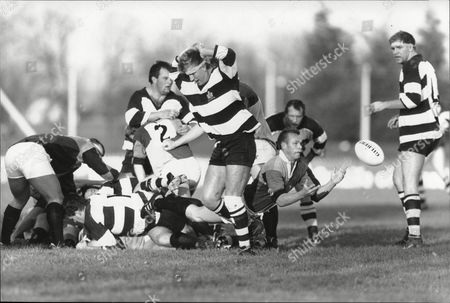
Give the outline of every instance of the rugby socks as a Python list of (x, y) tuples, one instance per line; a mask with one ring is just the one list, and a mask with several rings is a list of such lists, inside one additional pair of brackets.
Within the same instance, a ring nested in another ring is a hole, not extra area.
[(176, 232), (171, 235), (170, 240), (170, 244), (174, 247), (176, 248), (187, 249), (195, 248), (196, 243), (196, 239), (184, 233), (180, 232)]
[(62, 205), (55, 202), (50, 202), (47, 206), (46, 213), (50, 231), (50, 238), (52, 243), (56, 245), (62, 244), (64, 239), (63, 236), (63, 225), (64, 209)]
[(228, 219), (232, 217), (231, 216), (230, 213), (225, 205), (224, 200), (225, 199), (221, 199), (218, 206), (213, 211), (220, 216)]
[(224, 196), (223, 199), (225, 206), (228, 210), (231, 217), (233, 218), (236, 235), (238, 236), (239, 245), (241, 248), (250, 247), (250, 242), (249, 227), (248, 229), (249, 222), (247, 212), (242, 197), (238, 196)]
[(416, 238), (420, 237), (420, 224), (421, 204), (421, 200), (419, 194), (412, 194), (404, 196), (404, 204), (407, 221), (409, 237), (414, 237)]
[(317, 211), (313, 201), (309, 201), (305, 202), (301, 202), (300, 205), (300, 211), (302, 219), (304, 220), (307, 226), (309, 236), (312, 237), (311, 234), (312, 232), (317, 233), (318, 228), (317, 215)]
[(263, 214), (263, 221), (266, 234), (267, 239), (268, 238), (277, 238), (277, 234), (278, 216), (278, 207), (277, 206), (273, 207), (268, 211)]
[(8, 205), (5, 210), (3, 219), (1, 236), (1, 240), (3, 244), (7, 245), (11, 243), (11, 239), (10, 238), (13, 231), (20, 217), (21, 211), (21, 209), (18, 209)]

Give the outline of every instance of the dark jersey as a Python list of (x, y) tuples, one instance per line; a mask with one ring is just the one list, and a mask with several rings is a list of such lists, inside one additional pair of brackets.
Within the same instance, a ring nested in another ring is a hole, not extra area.
[(51, 165), (53, 169), (58, 176), (72, 172), (79, 168), (83, 162), (100, 175), (104, 175), (110, 171), (98, 153), (93, 143), (89, 139), (80, 137), (71, 136), (55, 135), (48, 133), (46, 134), (40, 134), (27, 137), (16, 143), (25, 142), (33, 142), (42, 145), (51, 159)]
[[(307, 151), (306, 146), (311, 142), (313, 143), (311, 151), (316, 155), (321, 155), (326, 144), (327, 140), (327, 136), (325, 132), (318, 122), (308, 116), (304, 116), (301, 122), (297, 128), (300, 132), (300, 134), (303, 138), (302, 142), (305, 152)], [(281, 131), (285, 129), (287, 124), (285, 120), (285, 116), (284, 111), (271, 116), (267, 118), (267, 122), (272, 132)]]

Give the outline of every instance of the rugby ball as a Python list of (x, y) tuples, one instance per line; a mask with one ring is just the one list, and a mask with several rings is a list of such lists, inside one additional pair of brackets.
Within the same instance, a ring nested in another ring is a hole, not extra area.
[(354, 147), (355, 153), (360, 160), (366, 164), (372, 166), (376, 166), (381, 164), (384, 160), (384, 153), (381, 147), (376, 143), (370, 140), (364, 139), (366, 140), (361, 140), (356, 143)]

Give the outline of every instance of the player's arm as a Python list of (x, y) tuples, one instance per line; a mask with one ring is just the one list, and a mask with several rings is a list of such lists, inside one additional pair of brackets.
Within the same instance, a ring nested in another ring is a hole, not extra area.
[(111, 180), (117, 179), (119, 175), (119, 173), (116, 169), (112, 168), (105, 164), (95, 148), (96, 147), (93, 147), (82, 153), (83, 164), (84, 163), (86, 164), (102, 177), (104, 179), (108, 181)]
[[(324, 185), (319, 188), (316, 193), (311, 196), (313, 197), (311, 197), (313, 201), (318, 202), (325, 197), (333, 190), (336, 185), (342, 181), (344, 177), (347, 169), (342, 167), (338, 169), (335, 168), (331, 176), (329, 181)], [(316, 184), (319, 182), (315, 178), (310, 169), (308, 169), (307, 173), (310, 178), (314, 179), (312, 183)]]
[(310, 152), (307, 156), (309, 162), (316, 156), (322, 156), (324, 153), (325, 146), (327, 142), (327, 135), (325, 131), (316, 121), (311, 119), (312, 124), (311, 126), (313, 134), (313, 143), (314, 141), (312, 148)]
[(146, 176), (144, 168), (144, 165), (146, 157), (145, 147), (143, 145), (140, 141), (135, 141), (133, 149), (133, 157), (132, 161), (135, 174), (138, 180), (144, 180)]
[(171, 139), (165, 140), (162, 144), (164, 149), (167, 150), (171, 150), (184, 144), (186, 144), (196, 139), (201, 136), (204, 132), (204, 130), (197, 124), (196, 124), (190, 128), (188, 132), (178, 138), (174, 140), (169, 140)]
[(308, 187), (298, 191), (292, 190), (294, 191), (285, 192), (285, 188), (284, 181), (280, 170), (273, 169), (266, 171), (265, 176), (266, 181), (269, 189), (268, 190), (272, 197), (272, 201), (281, 207), (284, 207), (300, 201), (304, 197), (311, 195), (320, 187), (318, 186)]

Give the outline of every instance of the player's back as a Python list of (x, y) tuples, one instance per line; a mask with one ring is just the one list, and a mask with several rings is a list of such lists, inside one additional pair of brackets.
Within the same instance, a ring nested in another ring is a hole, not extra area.
[(91, 196), (90, 201), (90, 212), (94, 220), (102, 224), (111, 231), (114, 235), (121, 236), (133, 236), (141, 234), (144, 230), (146, 226), (145, 218), (141, 218), (141, 211), (144, 205), (142, 197), (137, 192), (130, 195), (114, 195), (110, 196), (99, 194)]

